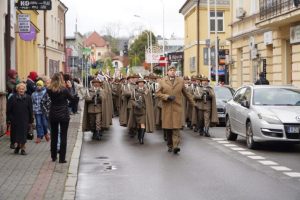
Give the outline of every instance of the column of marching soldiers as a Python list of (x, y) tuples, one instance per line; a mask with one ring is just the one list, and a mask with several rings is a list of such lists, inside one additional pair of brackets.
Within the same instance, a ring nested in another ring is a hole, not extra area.
[[(112, 124), (112, 117), (119, 117), (119, 122), (120, 126), (127, 127), (129, 136), (134, 139), (137, 135), (138, 143), (144, 144), (145, 133), (151, 133), (162, 128), (162, 120), (173, 120), (171, 119), (162, 119), (163, 99), (158, 97), (157, 92), (160, 87), (160, 82), (162, 78), (158, 75), (152, 74), (143, 77), (138, 74), (132, 74), (126, 77), (120, 78), (111, 78), (96, 74), (97, 77), (90, 82), (91, 86), (84, 97), (85, 101), (85, 105), (83, 119), (83, 131), (92, 131), (92, 140), (101, 140), (104, 131), (109, 129)], [(210, 137), (209, 127), (218, 122), (215, 95), (213, 88), (209, 84), (208, 78), (200, 75), (190, 77), (179, 77), (184, 83), (185, 90), (192, 96), (193, 102), (184, 96), (182, 99), (181, 109), (183, 109), (182, 116), (171, 116), (174, 117), (180, 117), (182, 120), (181, 128), (187, 127), (198, 133), (202, 136)], [(167, 142), (168, 130), (163, 128), (163, 139)], [(172, 146), (169, 140), (168, 147)]]

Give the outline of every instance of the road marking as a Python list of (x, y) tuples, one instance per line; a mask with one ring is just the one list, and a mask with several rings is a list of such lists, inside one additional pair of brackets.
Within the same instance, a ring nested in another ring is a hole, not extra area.
[(283, 166), (271, 166), (271, 168), (275, 169), (273, 170), (282, 171), (291, 171), (291, 169), (287, 167)]
[(264, 165), (278, 165), (278, 163), (271, 161), (265, 160), (267, 161), (257, 161), (260, 163)]
[(284, 172), (284, 174), (286, 174), (288, 176), (295, 178), (299, 178), (300, 177), (300, 173), (296, 172)]
[(247, 151), (239, 151), (240, 154), (245, 155), (255, 155), (255, 153)]
[(237, 151), (242, 151), (246, 149), (238, 147), (234, 147), (230, 149)]
[(247, 156), (250, 158), (254, 160), (264, 160), (265, 158), (261, 156)]
[(217, 141), (223, 141), (227, 139), (225, 138), (212, 138), (212, 140)]
[(238, 145), (230, 144), (224, 144), (224, 146), (229, 147), (236, 147)]
[(217, 141), (218, 143), (223, 144), (229, 144), (229, 142), (227, 141)]

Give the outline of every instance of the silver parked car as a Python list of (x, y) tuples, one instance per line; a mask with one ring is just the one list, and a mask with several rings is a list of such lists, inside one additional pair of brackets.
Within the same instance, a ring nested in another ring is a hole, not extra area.
[(292, 86), (281, 86), (259, 85), (250, 85), (248, 86), (243, 86), (237, 90), (232, 100), (229, 101), (226, 106), (226, 136), (228, 140), (236, 140), (238, 135), (246, 137), (247, 144), (248, 148), (253, 149), (256, 147), (258, 142), (271, 141), (282, 141), (300, 143), (300, 89)]
[(225, 113), (226, 109), (225, 108), (228, 101), (232, 99), (235, 92), (234, 89), (229, 86), (216, 86), (215, 85), (214, 90), (216, 97), (217, 112), (218, 112), (219, 123), (223, 125), (225, 124)]

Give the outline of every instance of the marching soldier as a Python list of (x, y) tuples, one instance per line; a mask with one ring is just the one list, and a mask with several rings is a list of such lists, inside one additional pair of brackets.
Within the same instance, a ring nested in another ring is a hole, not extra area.
[(103, 85), (103, 81), (96, 79), (95, 79), (91, 81), (93, 87), (89, 90), (89, 94), (88, 94), (84, 97), (85, 99), (84, 117), (83, 122), (83, 130), (86, 131), (92, 130), (93, 134), (92, 139), (96, 140), (100, 140), (102, 136), (104, 128), (108, 128), (110, 124), (109, 116), (107, 112), (107, 104), (108, 106), (107, 97), (107, 92), (104, 88)]
[(154, 112), (153, 108), (152, 95), (149, 89), (145, 86), (146, 82), (144, 79), (140, 79), (136, 81), (137, 87), (132, 91), (131, 98), (132, 109), (130, 110), (130, 114), (128, 124), (128, 128), (131, 129), (137, 129), (138, 133), (138, 139), (140, 144), (144, 144), (144, 138), (145, 132), (153, 132), (154, 130)]
[[(120, 115), (119, 119), (121, 127), (122, 126), (127, 127), (129, 118), (130, 111), (132, 108), (132, 102), (130, 101), (131, 95), (133, 91), (136, 87), (136, 81), (139, 77), (140, 76), (135, 74), (127, 77), (127, 84), (125, 84), (122, 86), (121, 103)], [(130, 128), (129, 133), (133, 138), (135, 134), (135, 130)]]
[(203, 130), (204, 134), (206, 137), (210, 137), (209, 131), (209, 127), (218, 124), (218, 117), (217, 112), (216, 99), (215, 94), (213, 88), (209, 86), (209, 81), (207, 77), (204, 77), (200, 80), (202, 80), (202, 85), (203, 87), (199, 89), (199, 93), (197, 90), (195, 97), (197, 100), (197, 107), (200, 111), (198, 114), (203, 116), (199, 116), (199, 120), (203, 119), (204, 121), (204, 126)]
[(202, 99), (203, 91), (202, 81), (202, 77), (203, 76), (199, 75), (195, 77), (196, 82), (194, 84), (193, 94), (196, 105), (195, 109), (193, 111), (192, 119), (192, 123), (194, 127), (194, 132), (198, 132), (199, 130), (200, 135), (203, 135), (204, 133), (204, 123), (203, 104), (203, 97)]
[(167, 71), (168, 76), (164, 77), (159, 83), (159, 87), (156, 93), (157, 97), (162, 98), (162, 128), (167, 130), (167, 139), (168, 151), (177, 154), (180, 150), (179, 146), (180, 140), (180, 129), (182, 128), (183, 104), (183, 96), (185, 96), (188, 100), (194, 107), (195, 104), (193, 100), (192, 95), (188, 93), (185, 87), (183, 79), (175, 76), (176, 70), (175, 66), (172, 65), (168, 67), (168, 73)]
[(112, 87), (113, 102), (113, 106), (114, 110), (113, 108), (114, 114), (115, 116), (119, 116), (120, 108), (120, 103), (121, 97), (120, 99), (121, 90), (121, 86), (120, 81), (117, 77), (112, 83), (111, 85)]

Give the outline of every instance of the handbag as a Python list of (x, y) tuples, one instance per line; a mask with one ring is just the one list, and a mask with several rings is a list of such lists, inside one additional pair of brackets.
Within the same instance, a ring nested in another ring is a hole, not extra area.
[(34, 136), (32, 125), (29, 125), (27, 135), (27, 139), (29, 140), (33, 140)]

